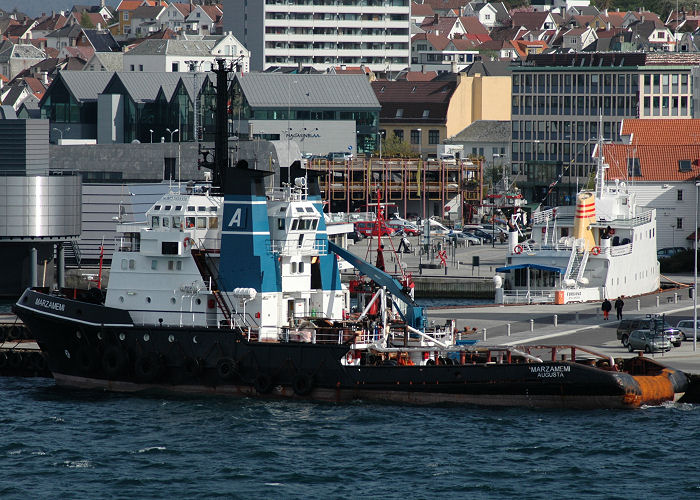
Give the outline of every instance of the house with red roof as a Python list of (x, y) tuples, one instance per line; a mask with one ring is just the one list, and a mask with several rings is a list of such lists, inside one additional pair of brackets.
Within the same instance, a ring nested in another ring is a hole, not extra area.
[(435, 35), (431, 33), (420, 33), (413, 36), (411, 40), (411, 70), (416, 71), (457, 72), (470, 64), (480, 56), (476, 48), (481, 42), (464, 38), (461, 34), (452, 39), (442, 35)]
[(417, 3), (414, 1), (411, 5), (411, 22), (416, 25), (420, 26), (426, 18), (432, 18), (435, 14), (430, 4)]
[(636, 196), (639, 205), (656, 209), (658, 247), (684, 246), (692, 248), (695, 229), (695, 204), (697, 192), (695, 183), (700, 177), (700, 119), (625, 119), (622, 124), (621, 135), (622, 143), (603, 144), (603, 154), (608, 167), (606, 174), (607, 183), (625, 183)]

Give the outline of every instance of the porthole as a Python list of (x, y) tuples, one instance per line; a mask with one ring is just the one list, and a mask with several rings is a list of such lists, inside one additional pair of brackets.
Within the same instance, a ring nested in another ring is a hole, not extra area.
[(71, 357), (70, 352), (66, 349), (67, 350), (64, 350), (65, 355), (69, 360)]
[(147, 342), (150, 340), (150, 335), (147, 333), (143, 335), (143, 339), (146, 343)]
[(104, 339), (103, 338), (102, 332), (98, 332), (97, 334), (97, 338), (100, 340)]
[(196, 299), (196, 304), (199, 305), (201, 305), (201, 299), (199, 298)]
[(195, 336), (193, 336), (193, 340), (192, 338), (194, 344), (198, 343), (197, 337)]
[(119, 298), (120, 303), (123, 303), (124, 302), (124, 298), (125, 297), (121, 296)]
[(175, 304), (176, 302), (176, 300), (173, 296), (170, 300), (171, 304)]
[(170, 334), (172, 335), (169, 335), (168, 340), (170, 343), (174, 342), (175, 338), (174, 339), (174, 335)]
[(146, 300), (146, 302), (150, 304), (152, 300), (151, 297), (147, 297)]
[(125, 339), (125, 335), (124, 333), (120, 333), (119, 335), (119, 339), (122, 341), (126, 340)]

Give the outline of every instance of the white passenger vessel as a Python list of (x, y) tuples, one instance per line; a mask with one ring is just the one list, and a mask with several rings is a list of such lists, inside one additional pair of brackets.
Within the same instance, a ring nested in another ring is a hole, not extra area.
[(598, 156), (595, 191), (584, 190), (578, 193), (576, 206), (561, 206), (533, 214), (532, 237), (526, 241), (519, 243), (517, 230), (513, 227), (510, 233), (505, 266), (495, 270), (502, 275), (496, 275), (496, 303), (530, 303), (537, 302), (562, 304), (644, 294), (658, 290), (660, 283), (659, 265), (656, 254), (656, 210), (638, 206), (635, 197), (624, 182), (605, 183), (605, 165), (600, 141), (593, 152)]

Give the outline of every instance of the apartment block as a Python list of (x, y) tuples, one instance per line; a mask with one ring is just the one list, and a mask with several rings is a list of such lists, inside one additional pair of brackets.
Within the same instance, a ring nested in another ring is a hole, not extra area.
[(399, 72), (410, 65), (410, 0), (224, 0), (224, 10), (229, 14), (224, 17), (224, 30), (232, 32), (251, 52), (251, 69), (260, 71), (277, 66), (309, 66), (322, 71), (337, 65), (364, 65), (376, 73)]
[(597, 137), (601, 134), (605, 140), (619, 141), (620, 125), (625, 118), (669, 118), (688, 119), (693, 117), (691, 69), (700, 62), (700, 54), (659, 53), (593, 53), (532, 55), (520, 66), (512, 68), (512, 115), (511, 148), (512, 172), (530, 200), (547, 205), (566, 204), (572, 201), (578, 188), (586, 184), (595, 161), (591, 156)]

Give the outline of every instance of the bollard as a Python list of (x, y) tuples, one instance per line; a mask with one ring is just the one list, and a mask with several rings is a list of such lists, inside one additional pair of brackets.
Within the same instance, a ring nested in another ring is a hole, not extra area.
[(533, 332), (534, 332), (534, 319), (531, 319), (530, 322), (530, 331)]
[(674, 293), (674, 303), (678, 303), (678, 293)]
[(511, 336), (511, 325), (509, 322), (507, 325), (507, 336)]
[(486, 341), (487, 337), (487, 329), (485, 328), (483, 328), (483, 340)]
[(656, 299), (656, 307), (659, 308), (660, 298), (657, 294)]
[(558, 325), (558, 316), (556, 313), (553, 318), (553, 323), (556, 328)]
[(575, 314), (575, 322), (578, 323), (579, 323), (579, 314), (578, 310)]
[(641, 309), (641, 300), (639, 299), (637, 299), (637, 311), (640, 311)]

